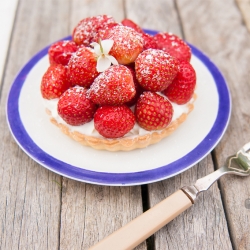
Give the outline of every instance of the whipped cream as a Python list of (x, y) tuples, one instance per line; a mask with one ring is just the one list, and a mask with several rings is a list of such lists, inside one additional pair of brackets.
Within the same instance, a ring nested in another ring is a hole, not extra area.
[[(99, 138), (104, 138), (104, 137), (100, 135), (94, 126), (94, 122), (93, 120), (83, 125), (77, 126), (73, 126), (66, 123), (60, 116), (57, 111), (57, 105), (59, 98), (55, 98), (57, 99), (52, 99), (50, 100), (44, 99), (44, 105), (46, 109), (50, 111), (52, 117), (60, 124), (60, 123), (66, 125), (69, 129), (71, 131), (76, 131), (82, 134)], [(173, 122), (178, 119), (181, 115), (185, 113), (188, 114), (189, 110), (188, 106), (194, 102), (196, 98), (192, 98), (189, 102), (183, 105), (178, 105), (176, 104), (171, 102), (174, 111), (172, 119), (172, 123)], [(127, 137), (132, 138), (138, 136), (142, 136), (150, 133), (157, 132), (157, 130), (152, 131), (148, 131), (142, 128), (136, 123), (131, 131), (130, 131), (123, 137)], [(133, 110), (134, 106), (130, 108)]]

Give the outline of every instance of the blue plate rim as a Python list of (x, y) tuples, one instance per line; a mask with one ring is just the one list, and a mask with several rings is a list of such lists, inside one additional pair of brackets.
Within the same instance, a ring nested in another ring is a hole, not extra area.
[[(193, 166), (211, 152), (211, 151), (218, 143), (225, 132), (229, 122), (231, 114), (231, 97), (229, 89), (223, 76), (219, 70), (211, 60), (206, 55), (193, 45), (189, 44), (193, 55), (200, 59), (210, 72), (215, 82), (219, 97), (219, 104), (217, 116), (212, 128), (204, 139), (191, 151), (186, 155), (179, 159), (167, 165), (148, 170), (130, 173), (111, 173), (99, 172), (83, 169), (66, 163), (51, 156), (38, 147), (29, 135), (22, 123), (18, 109), (19, 97), (21, 90), (30, 71), (40, 59), (44, 57), (48, 52), (50, 45), (46, 47), (33, 56), (21, 70), (15, 79), (10, 89), (6, 106), (7, 122), (14, 138), (23, 151), (38, 163), (54, 172), (72, 179), (89, 183), (102, 185), (117, 186), (130, 185), (128, 186), (150, 183), (162, 180), (178, 174)], [(149, 30), (144, 30), (151, 35), (158, 33), (157, 31)], [(71, 39), (71, 35), (62, 39), (60, 40), (67, 40)]]

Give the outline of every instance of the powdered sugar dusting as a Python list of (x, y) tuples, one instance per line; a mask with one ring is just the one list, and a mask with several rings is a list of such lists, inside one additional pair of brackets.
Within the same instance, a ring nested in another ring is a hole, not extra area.
[(94, 81), (90, 88), (87, 92), (88, 97), (95, 103), (102, 105), (116, 105), (125, 103), (132, 99), (136, 92), (133, 80), (133, 77), (129, 69), (122, 65), (112, 66), (99, 75)]
[(99, 16), (89, 17), (84, 19), (80, 21), (76, 27), (73, 32), (73, 40), (78, 44), (82, 44), (86, 46), (89, 46), (91, 42), (95, 42), (98, 41), (99, 34), (99, 30), (101, 29), (105, 29), (106, 26), (113, 23), (116, 23), (113, 17), (105, 15), (97, 15)]
[(135, 61), (135, 60), (139, 54), (143, 49), (144, 41), (140, 34), (131, 28), (124, 26), (118, 25), (107, 31), (105, 35), (105, 39), (110, 39), (114, 40), (114, 44), (110, 52), (110, 54), (114, 56), (120, 64), (128, 64)]
[(136, 76), (139, 82), (146, 90), (154, 91), (161, 91), (168, 87), (168, 86), (173, 80), (177, 73), (178, 68), (178, 64), (176, 60), (167, 53), (160, 50), (153, 49), (149, 49), (144, 51), (140, 54), (136, 60), (135, 64)]

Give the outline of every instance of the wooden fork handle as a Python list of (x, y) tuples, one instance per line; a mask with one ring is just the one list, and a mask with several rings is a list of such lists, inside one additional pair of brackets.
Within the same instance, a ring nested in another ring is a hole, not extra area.
[(191, 201), (185, 194), (182, 190), (179, 190), (158, 204), (130, 222), (92, 247), (88, 250), (127, 250), (135, 248), (138, 245), (161, 228), (180, 214), (192, 205)]

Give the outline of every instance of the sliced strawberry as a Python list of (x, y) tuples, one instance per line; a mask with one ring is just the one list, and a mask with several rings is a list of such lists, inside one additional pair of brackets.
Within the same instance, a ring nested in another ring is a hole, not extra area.
[(107, 138), (118, 138), (123, 136), (127, 133), (134, 127), (135, 121), (135, 117), (132, 111), (126, 105), (123, 105), (119, 106), (103, 106), (99, 108), (98, 109), (95, 114), (94, 119), (94, 125), (96, 130), (103, 136)]
[(70, 83), (74, 86), (77, 85), (82, 86), (88, 88), (92, 83), (99, 73), (97, 71), (96, 67), (97, 63), (93, 51), (89, 48), (82, 46), (71, 56), (71, 57), (68, 64), (68, 74)]
[(190, 63), (186, 61), (181, 61), (179, 65), (179, 69), (177, 75), (173, 81), (166, 90), (162, 92), (167, 96), (169, 100), (176, 103), (180, 105), (183, 104), (187, 103), (192, 97), (195, 89), (196, 83), (196, 74), (194, 69)]
[(89, 46), (91, 42), (96, 41), (94, 42), (98, 41), (98, 37), (99, 31), (100, 29), (104, 29), (107, 25), (114, 23), (116, 23), (113, 17), (105, 15), (97, 15), (99, 16), (88, 17), (80, 21), (73, 31), (72, 38), (75, 43), (79, 45), (82, 44), (86, 46)]
[(137, 57), (141, 52), (143, 49), (143, 43), (144, 43), (143, 39), (140, 34), (133, 29), (132, 28), (120, 25), (117, 25), (107, 31), (104, 36), (104, 39), (109, 39), (114, 41), (114, 43), (109, 53), (110, 55), (114, 56), (119, 63), (120, 64), (129, 64), (133, 62), (134, 62)]
[(135, 69), (137, 78), (140, 85), (146, 90), (153, 91), (153, 92), (162, 91), (168, 87), (172, 82), (176, 75), (178, 70), (178, 61), (167, 53), (161, 50), (149, 49), (142, 52), (137, 58), (135, 62)]
[(122, 25), (129, 27), (133, 29), (139, 33), (144, 33), (144, 32), (140, 26), (133, 21), (129, 19), (124, 19), (121, 21)]
[(50, 65), (51, 64), (58, 64), (67, 65), (70, 58), (73, 53), (77, 51), (78, 48), (74, 41), (64, 40), (66, 41), (59, 41), (51, 45), (48, 52)]
[(67, 71), (65, 67), (60, 64), (50, 65), (49, 67), (43, 76), (42, 79), (40, 87), (41, 93), (43, 98), (48, 99), (52, 99), (60, 97), (71, 85), (70, 84), (67, 77)]
[(136, 105), (135, 112), (136, 120), (139, 125), (140, 126), (146, 130), (159, 130), (164, 128), (168, 126), (172, 119), (173, 113), (173, 109), (172, 105), (168, 100), (156, 93), (150, 92), (147, 91), (142, 94), (138, 100), (138, 101)]
[(131, 100), (136, 93), (132, 75), (130, 71), (127, 67), (122, 65), (112, 66), (103, 72), (96, 78), (88, 91), (88, 95), (91, 100), (95, 103), (101, 105), (118, 105), (122, 104)]
[(170, 33), (159, 33), (154, 36), (154, 37), (159, 49), (161, 49), (166, 52), (167, 52), (174, 57), (180, 60), (183, 60), (190, 61), (191, 57), (191, 49), (186, 42), (185, 43), (182, 39), (175, 35)]
[(86, 97), (86, 89), (82, 87), (76, 86), (75, 87), (68, 89), (60, 98), (58, 102), (58, 113), (66, 123), (75, 126), (82, 125), (92, 120), (97, 107), (95, 104)]

